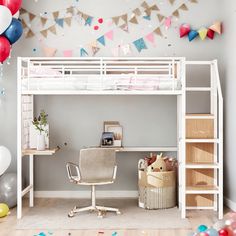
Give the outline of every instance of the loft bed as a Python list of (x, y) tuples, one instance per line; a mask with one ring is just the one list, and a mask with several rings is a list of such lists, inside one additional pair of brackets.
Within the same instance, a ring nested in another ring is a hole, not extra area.
[[(142, 58), (130, 57), (119, 58), (111, 57), (57, 58), (33, 57), (19, 57), (17, 75), (18, 79), (17, 100), (17, 172), (18, 176), (17, 201), (17, 218), (22, 218), (22, 197), (29, 192), (29, 204), (32, 208), (34, 204), (34, 157), (44, 155), (55, 155), (58, 149), (39, 151), (29, 149), (29, 126), (34, 116), (34, 97), (38, 95), (161, 95), (177, 95), (177, 143), (175, 147), (160, 146), (150, 147), (122, 147), (118, 152), (143, 152), (172, 151), (176, 152), (179, 163), (178, 177), (179, 181), (178, 190), (179, 195), (178, 200), (182, 218), (186, 218), (186, 209), (211, 209), (217, 211), (220, 219), (223, 215), (223, 100), (218, 69), (217, 61), (187, 61), (182, 57), (146, 57)], [(186, 94), (192, 92), (210, 92), (210, 114), (186, 114)], [(197, 66), (202, 65), (210, 67), (210, 87), (186, 87), (186, 69), (188, 65)], [(25, 155), (29, 157), (29, 186), (22, 190), (22, 159)], [(198, 129), (202, 127), (209, 131), (206, 136)]]
[(22, 93), (29, 94), (115, 94), (171, 94), (179, 94), (181, 91), (181, 84), (182, 72), (181, 67), (183, 64), (183, 58), (135, 58), (72, 58), (68, 59), (64, 58), (55, 58), (51, 59), (43, 58), (22, 58), (20, 63), (21, 65), (21, 87)]

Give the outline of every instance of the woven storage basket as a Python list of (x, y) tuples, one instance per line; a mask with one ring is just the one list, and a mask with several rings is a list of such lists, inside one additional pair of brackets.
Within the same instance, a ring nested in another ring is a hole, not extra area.
[(176, 205), (176, 175), (175, 171), (161, 172), (154, 172), (148, 173), (145, 171), (139, 170), (139, 207), (141, 207), (147, 209), (159, 209), (175, 207)]

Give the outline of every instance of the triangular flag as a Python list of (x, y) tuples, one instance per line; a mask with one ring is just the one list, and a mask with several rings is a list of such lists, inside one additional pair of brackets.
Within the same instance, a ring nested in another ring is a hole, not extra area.
[(59, 11), (55, 11), (57, 12), (53, 12), (53, 15), (54, 19), (57, 19), (59, 15)]
[(209, 29), (208, 29), (207, 33), (207, 37), (211, 39), (212, 41), (214, 38), (214, 36), (215, 32), (213, 30)]
[(29, 20), (31, 21), (37, 16), (31, 13), (29, 13)]
[(121, 16), (122, 20), (125, 20), (123, 21), (127, 24), (128, 19), (128, 15), (126, 14), (125, 14)]
[(108, 39), (113, 40), (113, 30), (111, 30), (107, 32), (106, 31), (105, 35)]
[(100, 49), (99, 47), (93, 47), (91, 48), (92, 50), (92, 55), (95, 56), (96, 54)]
[(138, 24), (138, 22), (136, 16), (134, 16), (128, 21), (134, 24)]
[(188, 35), (188, 38), (190, 42), (198, 36), (198, 32), (195, 30), (191, 30)]
[(150, 15), (145, 15), (147, 16), (143, 16), (143, 18), (150, 21), (151, 19)]
[(118, 25), (120, 17), (121, 16), (116, 16), (118, 17), (112, 17), (112, 21), (116, 24), (114, 25)]
[(136, 16), (140, 16), (141, 14), (141, 12), (139, 8), (135, 8), (137, 9), (133, 10), (133, 12)]
[(48, 30), (46, 29), (39, 32), (45, 37), (46, 38), (47, 38), (47, 34)]
[(175, 1), (176, 0), (169, 0), (170, 4), (172, 4), (173, 5)]
[(27, 24), (25, 22), (23, 18), (21, 21), (23, 29), (28, 28)]
[(196, 0), (190, 0), (191, 3), (198, 3), (198, 1)]
[(42, 26), (46, 26), (45, 25), (47, 21), (47, 18), (41, 17), (40, 18), (40, 19)]
[(172, 15), (178, 18), (179, 16), (179, 11), (177, 10), (173, 12)]
[(81, 57), (88, 56), (88, 55), (87, 51), (83, 48), (81, 48), (80, 51), (80, 55)]
[(188, 11), (188, 6), (187, 8), (186, 4), (183, 4), (178, 8), (185, 11)]
[(68, 18), (64, 18), (65, 23), (69, 26), (71, 26), (72, 17), (66, 17)]
[(154, 44), (154, 39), (155, 41), (154, 34), (152, 31), (151, 33), (150, 33), (144, 37), (146, 38), (146, 39), (153, 44)]
[(55, 21), (59, 26), (63, 28), (64, 26), (64, 19), (62, 18), (58, 19), (55, 19)]
[(82, 13), (82, 18), (86, 21), (89, 17), (89, 15)]
[(145, 10), (146, 15), (149, 16), (151, 15), (151, 10), (152, 9), (148, 8)]
[(94, 41), (90, 43), (90, 46), (93, 47), (97, 47), (97, 41)]
[(67, 13), (71, 13), (73, 16), (74, 12), (74, 7), (72, 6), (66, 9), (67, 11)]
[(63, 52), (63, 56), (66, 57), (72, 57), (73, 51), (71, 50), (64, 50)]
[(47, 29), (52, 33), (56, 35), (56, 29), (55, 25), (52, 26)]
[(160, 22), (165, 18), (163, 15), (159, 14), (157, 14), (157, 16)]
[(199, 35), (202, 41), (203, 40), (205, 39), (207, 35), (207, 31), (209, 31), (205, 28), (200, 28), (202, 29), (198, 30)]
[(142, 7), (146, 9), (150, 7), (149, 6), (146, 2), (145, 0), (141, 5)]
[(96, 40), (104, 46), (105, 46), (105, 39), (104, 35), (100, 37)]
[(28, 38), (30, 38), (34, 36), (35, 35), (31, 29), (30, 28), (25, 37)]
[(219, 34), (223, 33), (222, 32), (222, 23), (219, 21), (216, 22), (211, 26), (208, 28)]
[(158, 35), (162, 37), (163, 36), (161, 30), (159, 26), (158, 28), (156, 28), (153, 32)]
[(139, 39), (134, 41), (133, 43), (138, 51), (139, 52), (140, 52), (144, 49), (147, 49), (147, 47), (143, 38), (141, 38)]
[(20, 11), (20, 15), (24, 15), (22, 14), (28, 13), (26, 12), (28, 11), (23, 8), (21, 8)]
[(128, 24), (124, 24), (118, 27), (126, 32), (128, 32), (129, 31), (128, 26)]
[(54, 57), (57, 51), (57, 49), (56, 48), (52, 48), (44, 46), (43, 48), (44, 56), (49, 57)]
[(85, 27), (87, 25), (91, 26), (93, 18), (93, 17), (88, 16), (86, 20), (85, 21)]
[(160, 10), (156, 4), (153, 5), (149, 8), (153, 11), (157, 11)]
[(188, 34), (191, 30), (191, 28), (189, 24), (182, 24), (179, 29), (180, 37), (181, 38), (187, 35), (188, 35)]
[(171, 27), (171, 23), (172, 23), (171, 17), (167, 17), (165, 20), (165, 25), (166, 29), (169, 29)]

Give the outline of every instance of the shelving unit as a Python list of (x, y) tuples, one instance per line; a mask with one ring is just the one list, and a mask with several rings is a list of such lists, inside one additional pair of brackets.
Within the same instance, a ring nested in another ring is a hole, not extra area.
[[(210, 114), (185, 114), (185, 131), (184, 144), (186, 152), (181, 168), (183, 172), (183, 190), (182, 195), (183, 201), (182, 216), (185, 217), (186, 211), (188, 209), (212, 209), (218, 212), (220, 220), (223, 216), (223, 101), (221, 89), (219, 85), (219, 79), (218, 68), (216, 62), (210, 63), (209, 64), (211, 72), (211, 87), (196, 87), (186, 88), (186, 92), (210, 92)], [(196, 62), (187, 62), (187, 65), (196, 65)], [(201, 65), (200, 61), (197, 65)]]

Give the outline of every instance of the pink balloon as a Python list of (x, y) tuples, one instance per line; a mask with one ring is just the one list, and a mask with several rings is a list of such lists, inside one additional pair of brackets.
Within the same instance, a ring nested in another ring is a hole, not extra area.
[(0, 36), (0, 62), (3, 63), (8, 57), (10, 53), (10, 49), (11, 49), (10, 43), (4, 36)]
[(22, 2), (22, 0), (0, 0), (0, 5), (4, 5), (4, 6), (8, 7), (12, 14), (13, 15), (20, 9)]
[(210, 235), (206, 232), (201, 232), (197, 234), (200, 236), (208, 236)]

